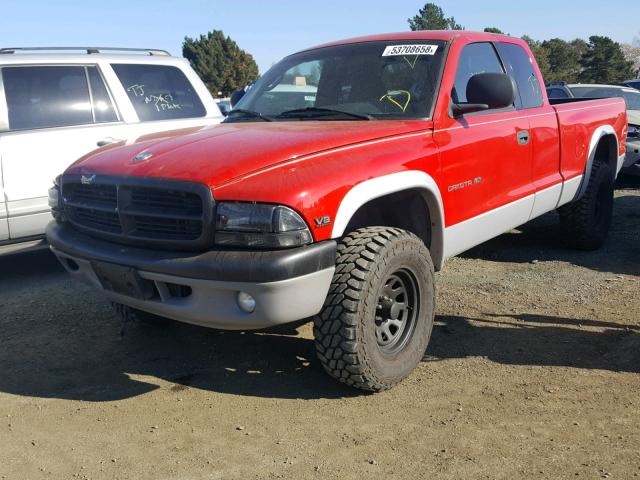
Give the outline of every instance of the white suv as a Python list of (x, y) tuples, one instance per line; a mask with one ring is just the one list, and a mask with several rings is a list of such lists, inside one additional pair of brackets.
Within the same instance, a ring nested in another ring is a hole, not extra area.
[(77, 159), (97, 148), (121, 141), (132, 142), (142, 135), (158, 132), (217, 124), (224, 118), (206, 87), (185, 59), (172, 57), (166, 52), (158, 50), (88, 48), (65, 48), (0, 49), (0, 253), (38, 244), (51, 217), (47, 200), (47, 193), (55, 177)]

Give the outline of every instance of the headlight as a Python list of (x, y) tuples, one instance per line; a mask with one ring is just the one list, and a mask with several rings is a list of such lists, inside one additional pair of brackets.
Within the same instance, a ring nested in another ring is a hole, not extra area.
[(633, 125), (629, 124), (628, 127), (627, 138), (630, 139), (639, 139), (640, 137), (640, 126)]
[(219, 202), (216, 208), (216, 222), (215, 243), (222, 246), (265, 248), (284, 248), (304, 245), (312, 242), (312, 236), (305, 221), (293, 210), (285, 206), (254, 203), (230, 202)]
[(55, 220), (59, 222), (63, 222), (65, 220), (62, 202), (62, 197), (60, 187), (60, 177), (57, 177), (54, 181), (54, 185), (48, 191), (48, 204), (51, 209), (51, 212)]

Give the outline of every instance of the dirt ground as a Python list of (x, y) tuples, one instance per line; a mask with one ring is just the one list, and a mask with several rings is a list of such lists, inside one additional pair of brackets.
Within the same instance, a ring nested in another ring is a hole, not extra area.
[(409, 379), (391, 391), (371, 396), (342, 387), (324, 374), (315, 358), (310, 325), (261, 333), (228, 333), (172, 323), (162, 327), (131, 325), (120, 338), (120, 324), (101, 295), (69, 279), (48, 251), (0, 259), (0, 479), (315, 479), (408, 478), (413, 479), (640, 478), (640, 182), (628, 180), (617, 190), (614, 225), (607, 246), (595, 253), (574, 252), (563, 246), (552, 214), (453, 259), (438, 276), (437, 326), (424, 361)]

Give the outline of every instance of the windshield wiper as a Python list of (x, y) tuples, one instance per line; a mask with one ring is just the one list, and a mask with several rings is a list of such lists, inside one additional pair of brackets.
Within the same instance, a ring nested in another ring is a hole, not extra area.
[(301, 116), (315, 116), (319, 114), (323, 116), (334, 115), (342, 115), (361, 120), (374, 120), (373, 116), (365, 114), (361, 114), (339, 110), (329, 108), (315, 107), (307, 107), (305, 108), (289, 110), (280, 113), (277, 118)]
[(228, 112), (227, 117), (228, 119), (232, 115), (237, 114), (250, 117), (257, 118), (263, 121), (267, 121), (270, 122), (274, 120), (267, 116), (262, 115), (260, 112), (250, 110), (242, 109), (234, 109)]

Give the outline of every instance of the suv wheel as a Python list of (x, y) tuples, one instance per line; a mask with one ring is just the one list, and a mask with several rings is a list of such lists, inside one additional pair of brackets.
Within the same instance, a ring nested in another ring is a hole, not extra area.
[(563, 206), (559, 210), (561, 225), (565, 238), (573, 247), (583, 250), (594, 250), (602, 246), (605, 241), (609, 231), (612, 219), (614, 191), (614, 181), (611, 169), (607, 164), (600, 162), (595, 162), (592, 168), (588, 186), (583, 196), (577, 201)]
[(370, 227), (360, 229), (347, 235), (339, 244), (334, 277), (322, 311), (314, 320), (314, 333), (317, 355), (326, 371), (334, 378), (348, 385), (365, 390), (378, 391), (390, 388), (408, 376), (423, 358), (433, 328), (435, 304), (434, 267), (428, 250), (422, 241), (411, 233), (396, 228)]

